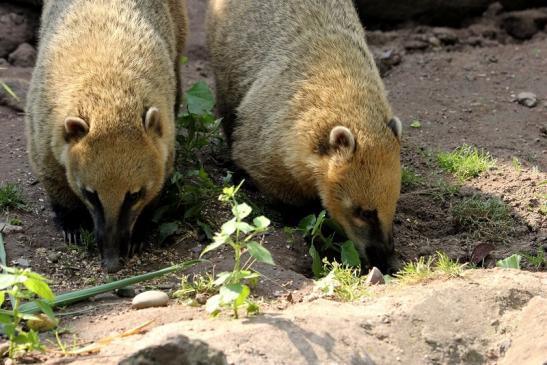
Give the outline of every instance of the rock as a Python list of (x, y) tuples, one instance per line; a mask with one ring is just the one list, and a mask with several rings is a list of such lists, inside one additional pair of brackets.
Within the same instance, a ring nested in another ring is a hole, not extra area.
[(53, 252), (49, 254), (48, 255), (48, 260), (52, 262), (53, 263), (57, 263), (59, 261), (61, 254), (58, 252)]
[(406, 42), (405, 42), (404, 46), (406, 50), (414, 51), (417, 50), (424, 50), (428, 48), (429, 47), (429, 43), (425, 41), (414, 39), (415, 40), (410, 40)]
[(36, 49), (28, 43), (21, 43), (16, 50), (9, 55), (8, 60), (12, 65), (20, 67), (33, 67), (36, 61), (37, 53)]
[(6, 223), (0, 223), (0, 232), (4, 233), (5, 234), (16, 233), (21, 232), (23, 231), (23, 227)]
[(433, 33), (440, 42), (445, 45), (453, 45), (457, 43), (458, 43), (459, 39), (456, 33), (453, 29), (442, 27), (436, 27), (432, 29)]
[(373, 267), (369, 273), (366, 280), (366, 284), (369, 285), (385, 284), (385, 281), (382, 273), (378, 268), (374, 267)]
[(157, 364), (166, 365), (228, 365), (226, 357), (223, 352), (210, 348), (208, 344), (199, 340), (191, 340), (182, 334), (167, 338), (162, 344), (153, 345), (140, 350), (119, 362), (120, 365), (153, 365)]
[(161, 291), (154, 290), (150, 291), (147, 291), (139, 294), (134, 297), (132, 301), (132, 308), (137, 309), (141, 309), (151, 307), (155, 307), (166, 306), (169, 300), (168, 295)]
[(116, 295), (122, 298), (131, 298), (135, 297), (136, 294), (135, 289), (133, 286), (129, 286), (116, 290), (115, 293)]
[(544, 28), (547, 23), (547, 12), (540, 9), (528, 9), (530, 10), (519, 11), (506, 13), (502, 18), (502, 26), (506, 31), (509, 34), (515, 38), (523, 40), (528, 39), (535, 35), (539, 30)]
[(17, 48), (21, 43), (31, 43), (35, 38), (35, 34), (37, 30), (39, 22), (39, 13), (26, 7), (16, 5), (1, 3), (0, 6), (0, 58), (5, 58)]
[(28, 80), (20, 79), (2, 78), (1, 82), (2, 81), (9, 89), (14, 95), (7, 91), (4, 85), (0, 84), (0, 105), (6, 106), (11, 108), (17, 111), (24, 111), (26, 101), (26, 97), (30, 84)]
[(393, 49), (390, 49), (380, 54), (375, 54), (375, 61), (379, 69), (381, 76), (385, 76), (393, 67), (400, 64), (402, 60), (402, 56), (398, 51)]
[(0, 58), (0, 67), (3, 66), (8, 66), (9, 64), (9, 62), (4, 58)]
[(484, 17), (490, 18), (494, 18), (503, 12), (503, 6), (502, 4), (498, 2), (493, 2), (495, 3), (490, 4), (486, 10), (483, 14)]
[(30, 261), (27, 259), (24, 258), (20, 258), (13, 261), (13, 264), (22, 268), (29, 268), (30, 266)]
[(519, 104), (524, 105), (530, 108), (534, 108), (537, 104), (537, 98), (535, 94), (530, 92), (522, 92), (517, 95), (517, 100)]

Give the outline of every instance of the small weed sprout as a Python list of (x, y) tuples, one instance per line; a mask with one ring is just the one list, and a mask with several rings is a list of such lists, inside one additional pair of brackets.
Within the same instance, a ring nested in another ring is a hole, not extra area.
[(535, 255), (527, 254), (523, 253), (522, 255), (530, 265), (531, 265), (537, 270), (541, 268), (543, 265), (543, 267), (547, 266), (547, 261), (544, 249), (542, 247), (538, 247)]
[(512, 165), (516, 172), (519, 173), (522, 171), (522, 164), (518, 158), (513, 156), (512, 159)]
[(459, 195), (461, 186), (459, 185), (454, 185), (449, 183), (444, 180), (440, 179), (436, 184), (436, 188), (433, 193), (433, 198), (441, 202), (445, 202)]
[(396, 279), (404, 284), (414, 284), (438, 277), (447, 277), (451, 278), (460, 276), (467, 264), (460, 264), (457, 262), (450, 259), (445, 253), (437, 252), (434, 257), (421, 257), (415, 261), (406, 263), (402, 269), (395, 275)]
[(419, 175), (411, 168), (407, 167), (403, 167), (401, 173), (401, 182), (404, 188), (413, 188), (420, 185), (424, 179)]
[(316, 282), (316, 287), (326, 296), (334, 298), (336, 300), (344, 302), (349, 302), (358, 300), (368, 294), (366, 283), (366, 277), (360, 275), (360, 268), (349, 267), (334, 261), (330, 264), (326, 258), (322, 260), (324, 266), (323, 271), (328, 273), (328, 274)]
[(438, 154), (437, 160), (441, 168), (456, 175), (462, 181), (477, 177), (482, 173), (489, 170), (494, 167), (496, 162), (488, 152), (468, 145), (463, 145), (450, 152), (443, 152)]
[(470, 233), (477, 238), (484, 238), (493, 241), (504, 241), (513, 230), (514, 222), (511, 216), (509, 207), (503, 201), (498, 198), (484, 198), (477, 195), (474, 195), (455, 204), (452, 208), (452, 213), (455, 224), (461, 229)]
[(21, 209), (25, 207), (25, 202), (21, 192), (17, 185), (13, 183), (7, 183), (0, 186), (0, 210), (4, 210), (12, 208), (15, 209)]
[[(43, 328), (44, 321), (48, 321), (54, 327), (57, 322), (52, 310), (47, 301), (54, 301), (54, 296), (44, 277), (27, 269), (10, 268), (2, 265), (3, 272), (0, 276), (0, 306), (4, 303), (6, 296), (10, 297), (12, 307), (12, 311), (2, 311), (0, 314), (0, 322), (3, 326), (3, 332), (8, 337), (9, 343), (8, 356), (13, 359), (33, 350), (44, 351), (44, 346), (41, 342), (37, 332), (33, 329), (26, 330), (23, 325), (23, 321), (28, 321), (29, 328)], [(20, 312), (20, 308), (22, 301), (33, 301), (47, 316), (45, 318), (39, 315), (30, 315)]]
[[(220, 287), (219, 293), (208, 299), (206, 306), (207, 311), (213, 315), (218, 315), (223, 308), (231, 308), (235, 318), (238, 318), (238, 309), (242, 307), (246, 308), (248, 314), (256, 313), (259, 307), (249, 299), (250, 288), (242, 282), (256, 283), (261, 274), (251, 269), (253, 262), (258, 261), (272, 265), (276, 265), (270, 253), (260, 242), (253, 240), (256, 236), (265, 232), (270, 224), (270, 220), (263, 216), (255, 217), (251, 225), (243, 220), (252, 213), (252, 208), (245, 203), (239, 203), (235, 197), (243, 182), (236, 187), (224, 188), (219, 200), (231, 204), (233, 218), (222, 225), (221, 230), (214, 235), (213, 242), (204, 249), (201, 256), (224, 245), (228, 245), (233, 249), (235, 262), (232, 272), (223, 272), (218, 274), (214, 284)], [(250, 256), (248, 260), (242, 265), (242, 257), (247, 252)]]
[(215, 284), (214, 274), (194, 274), (191, 279), (186, 275), (182, 276), (181, 279), (180, 289), (173, 293), (173, 297), (179, 300), (184, 301), (193, 306), (204, 304), (204, 300), (202, 299), (208, 298), (218, 293), (218, 288)]

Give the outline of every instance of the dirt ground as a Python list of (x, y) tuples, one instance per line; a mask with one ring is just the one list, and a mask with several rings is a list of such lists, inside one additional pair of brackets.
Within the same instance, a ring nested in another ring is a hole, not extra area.
[[(542, 32), (525, 42), (485, 43), (458, 47), (436, 47), (418, 51), (411, 43), (415, 37), (430, 30), (424, 27), (391, 32), (371, 32), (371, 46), (376, 55), (403, 49), (402, 62), (388, 71), (384, 79), (394, 110), (404, 123), (403, 164), (417, 172), (423, 181), (416, 186), (403, 188), (395, 223), (396, 252), (405, 261), (440, 251), (446, 252), (450, 257), (466, 263), (477, 245), (484, 242), (454, 226), (451, 206), (471, 194), (499, 197), (510, 206), (515, 226), (507, 239), (493, 243), (495, 247), (485, 265), (491, 267), (496, 260), (517, 253), (535, 253), (538, 247), (547, 248), (547, 219), (540, 211), (546, 205), (547, 176), (547, 33)], [(3, 235), (10, 265), (27, 266), (49, 277), (56, 293), (105, 282), (107, 278), (100, 268), (98, 258), (77, 247), (66, 247), (60, 232), (52, 223), (52, 214), (42, 187), (32, 175), (26, 155), (23, 114), (0, 105), (0, 183), (15, 182), (23, 191), (29, 209), (8, 211), (0, 220), (19, 218), (22, 222), (22, 231)], [(306, 311), (329, 313), (329, 309), (347, 311), (352, 306), (320, 301), (294, 305), (285, 299), (290, 292), (298, 301), (310, 295), (312, 282), (309, 278), (310, 266), (306, 243), (300, 237), (288, 237), (281, 222), (274, 222), (274, 228), (265, 238), (265, 244), (272, 252), (278, 268), (264, 268), (268, 280), (262, 280), (255, 294), (265, 297), (263, 309), (283, 318), (304, 318)], [(74, 329), (81, 339), (90, 341), (113, 331), (122, 331), (140, 324), (148, 318), (157, 318), (154, 326), (179, 321), (197, 323), (190, 332), (207, 341), (227, 334), (241, 336), (233, 324), (223, 324), (221, 330), (215, 331), (217, 322), (207, 320), (203, 310), (173, 304), (169, 308), (136, 312), (129, 309), (128, 301), (108, 294), (68, 310), (77, 314), (63, 316), (63, 327)], [(459, 193), (447, 199), (438, 199), (436, 183), (441, 180), (456, 184), (457, 180), (439, 169), (434, 158), (437, 152), (450, 150), (465, 143), (485, 148), (497, 161), (496, 169), (464, 183)], [(179, 234), (166, 245), (149, 248), (141, 255), (132, 259), (117, 276), (121, 277), (160, 268), (198, 256), (205, 244), (193, 228)], [(204, 79), (210, 86), (214, 85), (205, 47), (203, 23), (205, 0), (189, 0), (191, 31), (187, 46), (188, 63), (182, 68), (185, 87)], [(397, 328), (386, 326), (388, 333), (367, 344), (367, 351), (378, 364), (393, 363), (393, 358), (373, 351), (385, 339), (399, 332)], [(241, 352), (232, 349), (227, 354), (231, 363), (254, 363), (262, 358), (242, 346)], [(465, 360), (464, 354), (451, 361), (449, 355), (433, 356), (431, 346), (419, 353), (424, 363), (458, 363)], [(489, 360), (484, 355), (501, 337), (493, 336), (477, 347), (482, 359), (472, 363), (495, 363), (500, 354)], [(535, 93), (539, 101), (537, 107), (529, 108), (515, 102), (515, 95), (525, 91)], [(10, 67), (0, 71), (0, 78), (30, 78), (30, 69)], [(166, 279), (145, 284), (149, 287), (171, 290), (178, 284), (178, 276), (172, 275)], [(539, 284), (529, 292), (545, 297), (545, 273), (538, 273), (521, 280), (537, 280)], [(212, 259), (217, 271), (231, 263), (226, 252)], [(401, 363), (421, 363), (407, 352), (396, 356)], [(250, 319), (257, 337), (267, 323)], [(348, 354), (327, 363), (368, 363), (351, 361)], [(352, 342), (353, 331), (347, 327), (348, 349), (361, 342)], [(322, 320), (308, 317), (306, 331), (314, 331), (313, 322)], [(375, 315), (380, 316), (382, 306), (375, 301), (368, 308), (375, 307)], [(288, 357), (282, 360), (270, 359), (262, 363), (291, 363)], [(110, 358), (92, 357), (87, 363), (103, 362)], [(400, 301), (411, 300), (412, 290), (407, 290)], [(421, 128), (411, 128), (410, 123), (420, 120)], [(404, 349), (405, 341), (394, 340), (398, 348)], [(407, 318), (406, 330), (411, 331), (413, 320)], [(464, 297), (469, 289), (464, 286), (458, 292)], [(317, 331), (328, 331), (328, 324), (323, 324)], [(455, 347), (472, 348), (472, 344), (459, 344)], [(301, 363), (318, 363), (313, 357)], [(355, 306), (355, 311), (363, 311), (362, 303)], [(238, 346), (232, 338), (226, 345)], [(402, 305), (390, 302), (390, 309)], [(260, 195), (250, 192), (250, 196), (260, 199)], [(450, 291), (448, 283), (441, 293)], [(322, 339), (317, 339), (328, 352)], [(467, 37), (463, 30), (459, 37)], [(252, 354), (245, 358), (241, 353)]]

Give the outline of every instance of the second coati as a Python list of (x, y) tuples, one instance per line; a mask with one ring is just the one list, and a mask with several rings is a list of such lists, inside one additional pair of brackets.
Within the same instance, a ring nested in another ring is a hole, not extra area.
[(178, 97), (179, 61), (187, 32), (186, 5), (184, 0), (47, 0), (44, 4), (40, 30), (38, 56), (30, 87), (26, 109), (26, 124), (29, 156), (32, 168), (48, 194), (58, 221), (68, 237), (73, 237), (88, 218), (92, 218), (96, 240), (101, 251), (103, 266), (110, 272), (120, 269), (120, 258), (132, 253), (131, 237), (135, 222), (144, 208), (157, 197), (173, 168), (175, 139), (175, 113)]
[(394, 252), (393, 235), (393, 220), (400, 192), (401, 172), (400, 160), (401, 122), (394, 115), (387, 99), (383, 83), (365, 40), (365, 34), (351, 0), (210, 0), (208, 12), (208, 43), (215, 75), (219, 109), (224, 119), (223, 127), (228, 138), (234, 162), (249, 174), (257, 186), (274, 198), (286, 204), (301, 205), (318, 198), (333, 218), (340, 223), (366, 263), (387, 271)]

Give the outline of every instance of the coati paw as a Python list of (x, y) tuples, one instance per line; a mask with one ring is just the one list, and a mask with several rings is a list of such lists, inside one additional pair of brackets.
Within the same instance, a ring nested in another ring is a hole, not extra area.
[(78, 245), (82, 243), (82, 236), (80, 230), (75, 231), (71, 231), (63, 230), (63, 234), (65, 243), (68, 244)]

